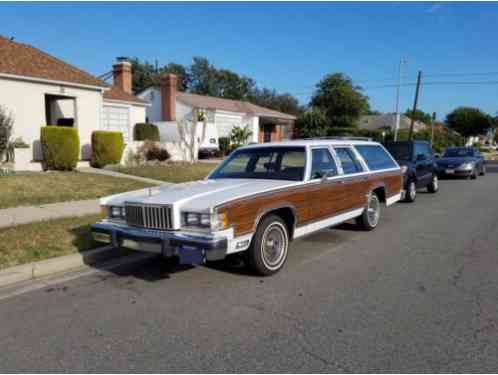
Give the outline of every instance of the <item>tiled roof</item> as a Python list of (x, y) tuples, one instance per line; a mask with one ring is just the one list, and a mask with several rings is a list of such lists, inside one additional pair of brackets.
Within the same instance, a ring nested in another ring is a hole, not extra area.
[(134, 95), (130, 94), (115, 86), (113, 86), (108, 90), (104, 91), (104, 95), (103, 93), (104, 100), (112, 100), (130, 102), (145, 104), (146, 102), (143, 100), (139, 98)]
[(108, 87), (109, 85), (93, 76), (38, 49), (28, 45), (12, 41), (4, 37), (0, 36), (0, 73), (37, 78), (74, 83), (85, 85), (103, 87)]
[(273, 110), (247, 102), (213, 97), (180, 92), (176, 94), (178, 100), (190, 106), (199, 108), (223, 110), (233, 112), (247, 113), (261, 116), (288, 120), (294, 120), (296, 117), (292, 115)]

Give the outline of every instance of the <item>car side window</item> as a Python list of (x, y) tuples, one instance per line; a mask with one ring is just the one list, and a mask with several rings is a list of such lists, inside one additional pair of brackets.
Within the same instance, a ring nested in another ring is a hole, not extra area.
[(363, 168), (360, 163), (356, 156), (350, 148), (346, 147), (338, 147), (334, 148), (337, 155), (340, 160), (343, 171), (345, 175), (350, 174), (358, 173), (363, 171)]
[(335, 161), (330, 152), (329, 148), (316, 148), (312, 150), (312, 156), (311, 179), (322, 178), (324, 173), (329, 173), (333, 175), (338, 174), (337, 167)]
[(368, 166), (369, 169), (373, 171), (378, 170), (394, 168), (398, 167), (397, 165), (390, 156), (381, 146), (375, 145), (359, 145), (355, 147), (356, 149), (362, 157)]
[(432, 152), (429, 145), (425, 143), (415, 143), (415, 156), (417, 159), (419, 155), (422, 155), (427, 159), (432, 157)]

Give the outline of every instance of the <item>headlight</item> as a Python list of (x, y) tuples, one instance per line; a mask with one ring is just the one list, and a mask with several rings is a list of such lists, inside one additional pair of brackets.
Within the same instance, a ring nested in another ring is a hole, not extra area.
[(474, 168), (474, 167), (473, 163), (469, 162), (470, 163), (465, 163), (460, 166), (459, 168), (461, 169), (470, 170)]
[(407, 172), (408, 168), (406, 165), (403, 165), (399, 168), (401, 168), (401, 173), (404, 174)]
[(116, 206), (111, 206), (103, 208), (103, 212), (106, 211), (107, 215), (108, 218), (113, 219), (125, 219), (125, 211), (124, 207)]
[(228, 225), (226, 214), (220, 214), (216, 213), (212, 214), (208, 213), (186, 212), (181, 213), (182, 223), (182, 227), (193, 228), (197, 228), (210, 229), (214, 231), (225, 229), (229, 226)]

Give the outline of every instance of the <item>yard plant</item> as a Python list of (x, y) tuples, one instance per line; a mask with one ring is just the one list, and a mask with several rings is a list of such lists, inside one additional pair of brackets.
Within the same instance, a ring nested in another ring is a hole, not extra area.
[(152, 141), (156, 141), (156, 142), (160, 141), (160, 136), (158, 127), (156, 125), (147, 123), (137, 123), (134, 128), (134, 141), (145, 141), (147, 140)]
[(8, 112), (6, 108), (0, 105), (0, 163), (4, 160), (6, 154), (6, 162), (13, 162), (14, 157), (13, 152), (13, 146), (10, 140), (12, 134), (13, 126), (14, 121), (12, 115)]
[(94, 131), (92, 134), (92, 149), (91, 164), (93, 167), (100, 168), (110, 164), (119, 164), (123, 155), (124, 147), (124, 140), (122, 132), (110, 131)]
[(76, 128), (53, 126), (46, 126), (41, 128), (41, 135), (40, 139), (41, 143), (44, 161), (46, 169), (57, 170), (72, 170), (76, 168), (79, 157), (80, 146), (79, 137)]

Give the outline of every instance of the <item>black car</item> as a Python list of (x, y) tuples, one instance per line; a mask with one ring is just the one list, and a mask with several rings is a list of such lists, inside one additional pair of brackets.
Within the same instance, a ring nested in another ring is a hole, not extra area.
[(404, 178), (404, 200), (407, 202), (413, 202), (416, 197), (417, 189), (423, 188), (427, 188), (428, 192), (435, 193), (439, 190), (437, 167), (436, 160), (433, 154), (431, 146), (429, 142), (416, 140), (414, 141), (406, 141), (388, 142), (384, 145), (401, 167)]
[(486, 172), (484, 158), (479, 151), (472, 147), (451, 147), (446, 150), (442, 157), (437, 160), (438, 170), (439, 177), (448, 176), (457, 176), (476, 179), (478, 175), (484, 175)]

